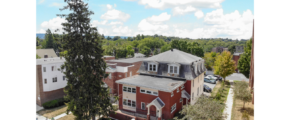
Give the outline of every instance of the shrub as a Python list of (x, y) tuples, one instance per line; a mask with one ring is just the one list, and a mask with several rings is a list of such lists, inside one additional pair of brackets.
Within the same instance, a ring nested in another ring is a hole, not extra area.
[(64, 105), (65, 102), (68, 102), (63, 99), (65, 98), (60, 98), (58, 99), (57, 99), (43, 103), (42, 106), (46, 109), (57, 107), (63, 105)]
[(216, 100), (220, 100), (221, 99), (221, 95), (220, 92), (218, 92), (215, 97)]
[(247, 111), (245, 109), (244, 112), (242, 114), (242, 120), (249, 120), (249, 115)]

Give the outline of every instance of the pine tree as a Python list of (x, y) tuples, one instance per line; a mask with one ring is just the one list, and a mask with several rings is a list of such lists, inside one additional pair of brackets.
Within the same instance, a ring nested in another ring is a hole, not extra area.
[(53, 37), (50, 29), (49, 28), (46, 32), (45, 37), (46, 44), (45, 48), (53, 48)]
[(95, 27), (91, 27), (90, 20), (92, 20), (88, 17), (94, 13), (88, 10), (88, 4), (86, 4), (81, 0), (64, 0), (68, 5), (61, 9), (60, 10), (70, 9), (72, 12), (68, 14), (61, 14), (57, 16), (65, 17), (66, 22), (62, 23), (63, 29), (66, 32), (64, 36), (60, 38), (61, 42), (63, 43), (63, 47), (60, 51), (67, 51), (67, 53), (64, 57), (66, 61), (61, 68), (66, 76), (67, 80), (67, 86), (63, 89), (66, 94), (65, 99), (69, 101), (66, 105), (68, 106), (67, 111), (67, 115), (70, 111), (75, 116), (77, 120), (88, 120), (90, 119), (95, 120), (95, 116), (98, 115), (108, 116), (113, 107), (110, 102), (110, 98), (108, 88), (104, 87), (104, 82), (101, 81), (109, 75), (105, 73), (106, 67), (106, 62), (102, 59), (103, 55), (102, 42), (101, 35), (99, 35), (97, 30)]

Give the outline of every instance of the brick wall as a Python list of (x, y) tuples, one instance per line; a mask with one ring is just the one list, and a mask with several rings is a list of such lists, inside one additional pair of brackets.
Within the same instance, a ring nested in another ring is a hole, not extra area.
[(240, 55), (236, 56), (238, 55), (233, 55), (233, 60), (235, 61), (236, 69), (237, 72), (238, 68), (237, 70), (238, 62), (238, 61), (240, 57)]

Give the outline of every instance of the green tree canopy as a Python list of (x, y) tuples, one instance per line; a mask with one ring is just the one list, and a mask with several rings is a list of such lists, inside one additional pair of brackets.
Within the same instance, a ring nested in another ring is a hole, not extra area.
[(69, 101), (66, 105), (68, 106), (67, 110), (67, 114), (71, 111), (77, 120), (88, 120), (90, 119), (95, 120), (95, 116), (98, 115), (108, 116), (113, 107), (110, 101), (110, 97), (109, 92), (107, 87), (104, 87), (104, 83), (102, 80), (108, 76), (106, 73), (106, 63), (103, 58), (102, 40), (100, 35), (95, 27), (90, 27), (90, 16), (94, 13), (88, 10), (88, 4), (86, 4), (81, 0), (64, 0), (68, 5), (60, 10), (70, 9), (72, 12), (68, 14), (62, 14), (57, 16), (65, 17), (66, 22), (62, 23), (63, 28), (67, 35), (60, 39), (63, 44), (61, 51), (67, 51), (67, 55), (64, 56), (65, 60), (64, 65), (60, 66), (66, 76), (67, 80), (67, 84), (64, 89), (64, 91), (66, 94), (65, 99)]
[(239, 73), (240, 72), (248, 78), (249, 78), (250, 71), (251, 55), (252, 39), (250, 39), (250, 40), (246, 42), (246, 47), (243, 54), (241, 55), (239, 59), (237, 68), (239, 69)]
[(247, 102), (251, 102), (252, 98), (251, 92), (249, 88), (248, 90), (248, 86), (249, 86), (247, 82), (243, 81), (238, 81), (240, 82), (235, 82), (233, 89), (234, 91), (234, 97), (243, 101), (243, 110), (245, 107), (245, 103)]
[(46, 32), (45, 37), (46, 44), (45, 48), (53, 48), (53, 37), (51, 32), (49, 28)]
[(147, 46), (143, 47), (143, 49), (141, 51), (141, 53), (145, 55), (147, 57), (150, 55), (151, 51), (152, 50), (148, 47)]
[(214, 74), (219, 75), (224, 78), (224, 82), (226, 78), (226, 76), (230, 75), (235, 72), (235, 61), (232, 60), (232, 56), (230, 52), (229, 51), (225, 51), (220, 54), (222, 55), (218, 55), (216, 61), (214, 63)]

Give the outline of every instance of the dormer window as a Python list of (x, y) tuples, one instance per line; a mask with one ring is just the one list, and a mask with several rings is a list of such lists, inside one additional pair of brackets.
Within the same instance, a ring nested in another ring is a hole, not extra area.
[(157, 72), (158, 64), (157, 62), (148, 62), (148, 71), (150, 71)]
[(174, 64), (176, 63), (172, 64), (168, 64), (168, 73), (177, 74), (179, 74), (179, 70), (180, 64)]

